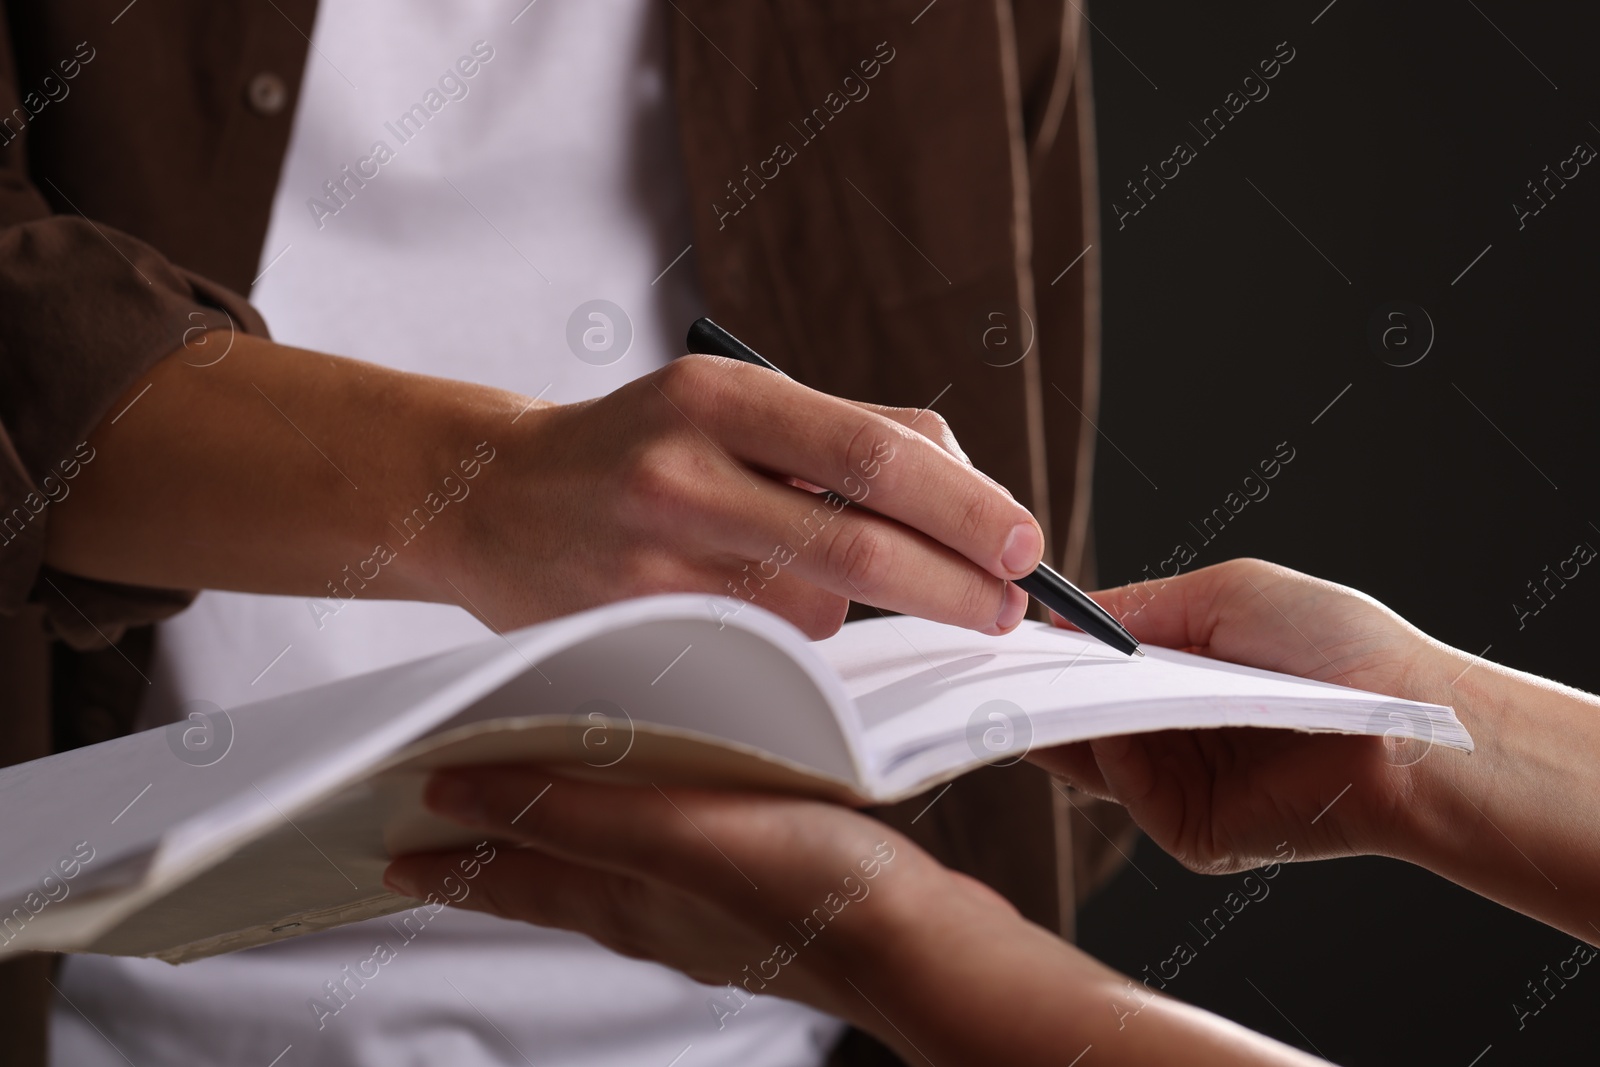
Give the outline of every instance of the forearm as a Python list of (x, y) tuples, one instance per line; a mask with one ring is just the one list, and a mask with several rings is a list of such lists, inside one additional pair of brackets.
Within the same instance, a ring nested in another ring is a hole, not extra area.
[(1416, 802), (1411, 805), (1401, 855), (1461, 885), (1592, 943), (1600, 943), (1600, 930), (1592, 924), (1600, 894), (1600, 809), (1593, 803), (1595, 767), (1600, 767), (1600, 699), (1535, 677), (1461, 655), (1457, 669), (1464, 671), (1442, 702), (1451, 701), (1476, 740), (1477, 750), (1471, 757), (1444, 751), (1432, 751), (1416, 766)]
[(1181, 1063), (1210, 1067), (1284, 1067), (1321, 1062), (1219, 1017), (1167, 997), (1104, 966), (1048, 932), (1013, 915), (992, 908), (940, 915), (922, 909), (914, 931), (897, 939), (905, 948), (882, 950), (857, 971), (858, 991), (843, 990), (851, 1020), (892, 1046), (907, 1063), (1007, 1063), (1061, 1067), (1093, 1047), (1100, 1061), (1132, 1065)]
[(381, 566), (369, 561), (380, 543), (397, 549), (366, 596), (451, 599), (438, 562), (462, 529), (460, 509), (443, 507), (424, 535), (408, 542), (405, 517), (449, 497), (443, 481), (469, 486), (460, 463), (482, 462), (476, 450), (501, 447), (523, 400), (498, 390), (404, 373), (277, 344), (254, 337), (214, 335), (165, 359), (117, 403), (89, 440), (95, 458), (84, 466), (69, 495), (52, 508), (46, 559), (53, 567), (87, 577), (141, 585), (303, 595), (351, 595), (343, 584)]

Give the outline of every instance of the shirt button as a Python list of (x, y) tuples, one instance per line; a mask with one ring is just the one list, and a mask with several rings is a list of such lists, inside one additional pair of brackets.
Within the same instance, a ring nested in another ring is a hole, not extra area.
[(274, 115), (282, 111), (287, 101), (287, 88), (281, 77), (270, 72), (257, 73), (250, 81), (247, 88), (247, 98), (251, 107), (259, 114), (266, 116)]

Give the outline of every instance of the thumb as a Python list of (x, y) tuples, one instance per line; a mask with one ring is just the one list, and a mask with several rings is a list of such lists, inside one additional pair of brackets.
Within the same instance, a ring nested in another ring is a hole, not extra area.
[(1217, 619), (1219, 602), (1228, 585), (1228, 575), (1234, 568), (1230, 562), (1167, 578), (1160, 578), (1092, 592), (1088, 594), (1141, 641), (1162, 647), (1182, 649), (1203, 648), (1210, 644)]

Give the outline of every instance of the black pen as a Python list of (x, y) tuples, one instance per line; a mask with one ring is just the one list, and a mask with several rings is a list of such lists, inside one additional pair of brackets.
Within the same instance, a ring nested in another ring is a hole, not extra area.
[[(1143, 656), (1138, 640), (1092, 599), (1042, 561), (1031, 574), (1015, 580), (1015, 584), (1048, 608), (1089, 635), (1117, 650), (1130, 655)], [(687, 344), (689, 352), (722, 356), (763, 367), (781, 374), (781, 370), (710, 319), (702, 317), (693, 323), (688, 331)]]

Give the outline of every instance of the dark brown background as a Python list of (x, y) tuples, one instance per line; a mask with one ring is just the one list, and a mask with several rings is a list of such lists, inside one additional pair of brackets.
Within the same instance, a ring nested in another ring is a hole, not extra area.
[[(1196, 4), (1167, 0), (1104, 0), (1089, 10), (1098, 98), (1105, 295), (1105, 395), (1097, 473), (1101, 573), (1107, 584), (1136, 578), (1186, 539), (1199, 550), (1196, 565), (1255, 554), (1368, 590), (1437, 636), (1467, 650), (1590, 689), (1600, 688), (1593, 619), (1600, 602), (1600, 567), (1585, 570), (1520, 631), (1511, 603), (1582, 540), (1600, 548), (1594, 372), (1600, 161), (1586, 168), (1519, 232), (1512, 206), (1524, 184), (1584, 141), (1600, 148), (1600, 100), (1593, 49), (1600, 16), (1583, 5), (1520, 5), (1498, 0), (1398, 4), (1360, 0)], [(1600, 974), (1583, 972), (1520, 1032), (1511, 1005), (1529, 979), (1568, 956), (1573, 941), (1409, 866), (1379, 859), (1296, 865), (1207, 945), (1190, 930), (1238, 881), (1190, 875), (1143, 842), (1130, 869), (1084, 914), (1080, 933), (1087, 948), (1131, 974), (1166, 957), (1181, 939), (1200, 949), (1168, 991), (1345, 1064), (1516, 1064), (1592, 1058)], [(1252, 104), (1120, 233), (1110, 205), (1127, 180), (1195, 136), (1189, 128), (1285, 39), (1298, 51), (1263, 102)], [(1438, 336), (1427, 357), (1412, 367), (1387, 366), (1367, 344), (1368, 321), (1378, 307), (1400, 299), (1425, 307)], [(1190, 530), (1281, 440), (1298, 450), (1264, 501), (1250, 505), (1208, 546)], [(1453, 286), (1452, 281), (1489, 244), (1493, 247)]]

